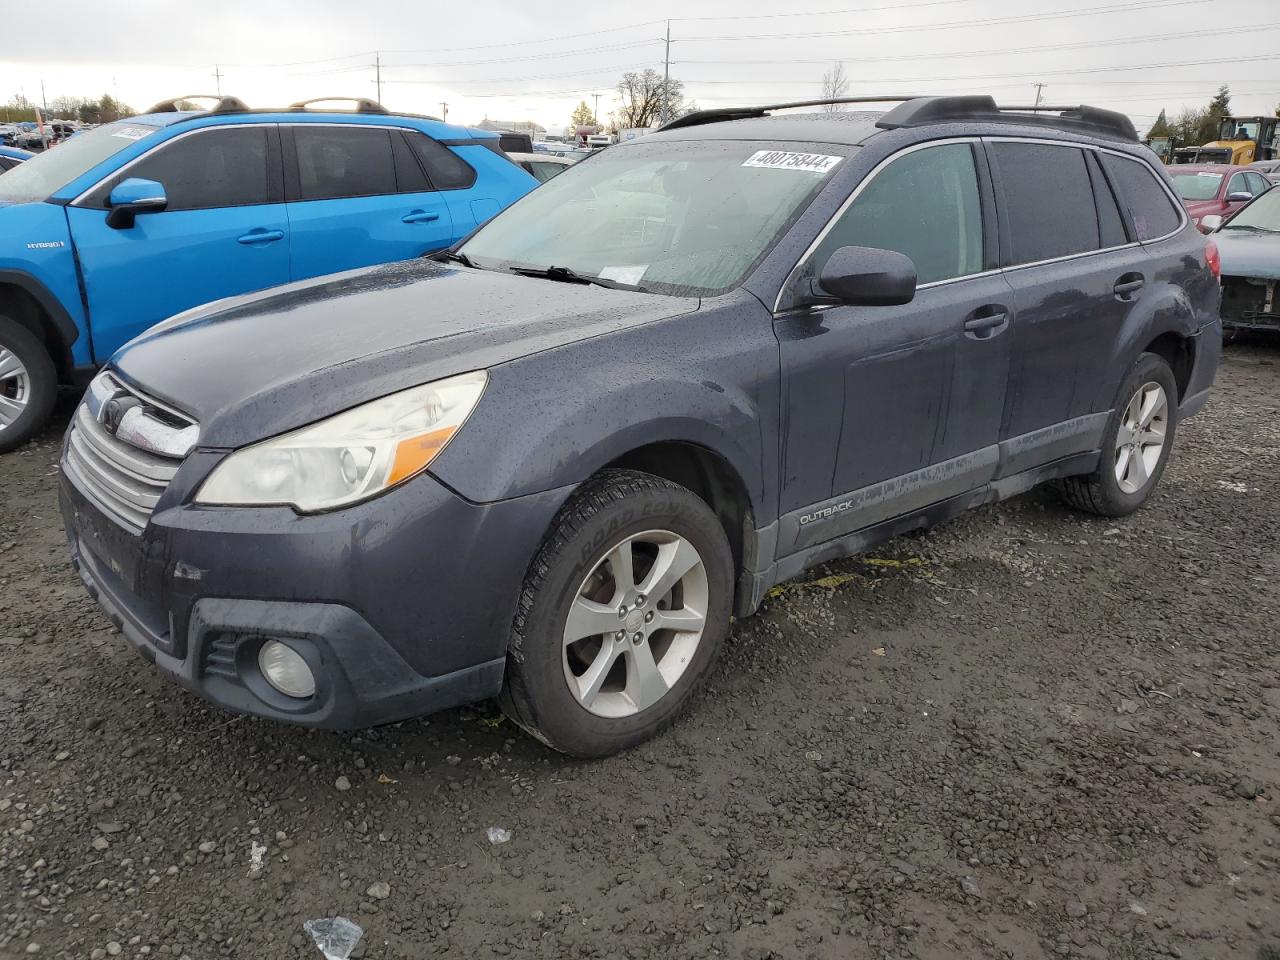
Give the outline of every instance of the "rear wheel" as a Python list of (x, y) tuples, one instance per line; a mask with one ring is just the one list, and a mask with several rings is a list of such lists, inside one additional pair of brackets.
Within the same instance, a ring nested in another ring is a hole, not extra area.
[(36, 434), (46, 423), (53, 409), (57, 391), (57, 377), (54, 365), (41, 341), (25, 327), (8, 317), (0, 314), (0, 453), (12, 450)]
[(609, 470), (590, 481), (563, 507), (526, 578), (511, 642), (501, 702), (509, 717), (556, 750), (582, 757), (601, 757), (644, 741), (674, 720), (708, 675), (728, 626), (733, 584), (733, 563), (727, 540), (715, 513), (691, 491), (659, 478), (634, 471)]
[(1091, 474), (1063, 479), (1060, 486), (1064, 498), (1069, 505), (1088, 512), (1114, 517), (1127, 515), (1142, 507), (1153, 494), (1171, 453), (1176, 426), (1177, 385), (1171, 370), (1165, 359), (1153, 354), (1144, 354), (1134, 365), (1122, 385), (1103, 437), (1099, 467)]

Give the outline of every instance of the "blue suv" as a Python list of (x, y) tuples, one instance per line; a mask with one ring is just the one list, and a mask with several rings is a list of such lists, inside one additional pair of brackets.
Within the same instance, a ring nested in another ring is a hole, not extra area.
[(354, 112), (312, 110), (310, 100), (283, 110), (250, 111), (239, 99), (223, 98), (208, 112), (185, 110), (183, 100), (165, 101), (147, 114), (98, 127), (0, 176), (0, 453), (13, 448), (40, 429), (51, 411), (59, 382), (81, 384), (121, 345), (167, 317), (207, 302), (353, 268), (412, 258), (448, 247), (537, 185), (537, 181), (505, 155), (499, 134), (442, 123), (434, 118), (390, 114), (374, 101), (356, 100)]

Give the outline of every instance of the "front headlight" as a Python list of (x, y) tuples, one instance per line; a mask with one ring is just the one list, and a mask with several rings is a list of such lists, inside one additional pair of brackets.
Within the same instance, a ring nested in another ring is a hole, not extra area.
[(371, 498), (424, 470), (461, 427), (481, 397), (488, 378), (483, 370), (431, 383), (376, 400), (301, 429), (236, 451), (219, 464), (197, 492), (195, 503), (211, 505), (290, 505), (304, 513), (331, 509)]

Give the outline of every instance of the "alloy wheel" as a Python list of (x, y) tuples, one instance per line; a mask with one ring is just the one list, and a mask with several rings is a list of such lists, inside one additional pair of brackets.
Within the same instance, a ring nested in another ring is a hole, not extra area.
[(1139, 388), (1126, 407), (1116, 437), (1114, 470), (1116, 479), (1121, 491), (1127, 494), (1136, 494), (1146, 486), (1159, 463), (1164, 448), (1168, 427), (1169, 405), (1164, 386), (1149, 380)]
[(578, 703), (594, 715), (611, 718), (630, 717), (653, 706), (670, 692), (693, 660), (705, 629), (709, 594), (707, 571), (697, 549), (686, 539), (670, 531), (654, 530), (629, 536), (610, 549), (585, 578), (573, 598), (563, 633), (563, 663), (565, 680)]
[(30, 377), (24, 364), (12, 351), (0, 346), (0, 431), (11, 425), (26, 411), (30, 398)]

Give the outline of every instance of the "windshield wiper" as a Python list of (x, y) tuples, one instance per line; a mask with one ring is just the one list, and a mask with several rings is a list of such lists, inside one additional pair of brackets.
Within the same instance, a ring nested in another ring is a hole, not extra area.
[(438, 262), (456, 262), (470, 268), (481, 269), (469, 256), (461, 252), (450, 250), (446, 250), (432, 256), (432, 259)]
[(596, 276), (581, 274), (566, 267), (552, 265), (546, 268), (536, 268), (514, 267), (510, 268), (511, 272), (519, 275), (553, 280), (563, 282), (597, 285), (609, 289), (618, 289), (630, 286)]

